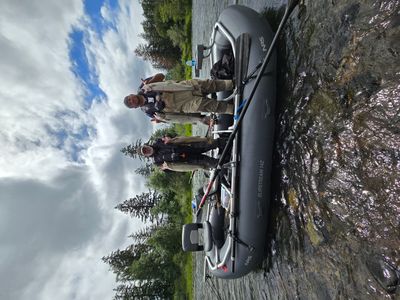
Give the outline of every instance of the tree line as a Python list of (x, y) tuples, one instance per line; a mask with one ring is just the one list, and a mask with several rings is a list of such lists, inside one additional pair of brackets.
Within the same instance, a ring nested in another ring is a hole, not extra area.
[(164, 0), (160, 1), (148, 0), (139, 0), (143, 10), (143, 14), (145, 19), (142, 23), (144, 32), (140, 35), (146, 42), (138, 45), (134, 52), (151, 63), (155, 68), (178, 71), (184, 69), (181, 59), (191, 53), (191, 8), (192, 10), (191, 0)]
[[(176, 291), (176, 282), (181, 275), (182, 263), (192, 258), (181, 250), (181, 228), (190, 208), (188, 199), (191, 194), (191, 186), (189, 182), (190, 175), (186, 173), (166, 173), (153, 166), (149, 161), (144, 161), (142, 166), (135, 170), (136, 174), (146, 177), (147, 191), (119, 203), (115, 208), (128, 215), (142, 220), (147, 226), (143, 229), (128, 236), (132, 241), (131, 245), (122, 250), (118, 249), (102, 259), (116, 275), (117, 286), (115, 290), (114, 300), (143, 299), (171, 299)], [(152, 140), (167, 134), (172, 137), (178, 135), (174, 127), (158, 130), (151, 136)], [(127, 156), (136, 157), (131, 144), (120, 150)]]

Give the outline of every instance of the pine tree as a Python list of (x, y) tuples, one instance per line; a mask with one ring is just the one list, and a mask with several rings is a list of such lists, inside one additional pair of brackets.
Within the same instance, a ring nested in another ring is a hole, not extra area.
[(150, 281), (136, 281), (135, 283), (118, 285), (114, 290), (116, 294), (114, 298), (116, 300), (151, 299), (167, 299), (171, 298), (172, 294), (172, 285), (167, 283), (160, 280), (152, 280)]
[(140, 218), (143, 222), (148, 221), (153, 222), (156, 218), (151, 214), (151, 210), (155, 205), (155, 204), (161, 200), (162, 197), (158, 192), (149, 190), (149, 192), (145, 192), (141, 194), (127, 200), (117, 205), (115, 208), (121, 211), (134, 217)]
[(136, 174), (141, 175), (147, 178), (149, 177), (154, 170), (154, 167), (152, 163), (145, 163), (145, 165), (138, 168), (135, 171)]
[(172, 138), (178, 136), (177, 132), (176, 131), (175, 126), (169, 126), (169, 127), (158, 129), (152, 134), (149, 140), (149, 143), (151, 143), (163, 137), (167, 136)]
[(137, 153), (139, 149), (143, 144), (141, 139), (137, 139), (139, 140), (136, 140), (135, 144), (131, 144), (121, 149), (120, 151), (125, 155), (132, 158), (136, 158), (138, 157), (140, 159), (143, 157)]
[(134, 261), (138, 260), (145, 252), (149, 251), (150, 246), (145, 244), (136, 244), (128, 246), (125, 250), (119, 250), (114, 251), (109, 255), (102, 258), (103, 262), (107, 263), (110, 267), (111, 271), (113, 271), (117, 276), (117, 281), (122, 281), (131, 280), (132, 278), (130, 269)]
[(134, 240), (135, 243), (145, 243), (150, 237), (154, 231), (158, 226), (153, 224), (142, 229), (137, 231), (129, 236), (130, 237)]

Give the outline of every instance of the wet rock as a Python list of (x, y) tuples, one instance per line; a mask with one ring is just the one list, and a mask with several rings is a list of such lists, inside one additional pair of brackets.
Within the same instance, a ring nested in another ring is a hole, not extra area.
[(392, 265), (386, 261), (383, 257), (377, 256), (372, 256), (366, 262), (367, 267), (370, 272), (377, 282), (389, 293), (395, 293), (400, 283), (399, 275), (399, 271)]
[(296, 191), (292, 188), (290, 188), (287, 195), (288, 204), (291, 210), (293, 211), (297, 211), (299, 207), (299, 200), (298, 200)]

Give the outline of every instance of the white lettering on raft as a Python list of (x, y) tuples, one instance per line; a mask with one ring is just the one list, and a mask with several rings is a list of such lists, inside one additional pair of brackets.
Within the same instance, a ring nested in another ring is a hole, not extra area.
[(266, 45), (265, 42), (263, 35), (262, 37), (261, 35), (259, 39), (261, 47), (263, 51), (263, 52), (267, 52), (267, 50), (268, 50)]
[(252, 256), (248, 256), (248, 257), (245, 262), (246, 267), (251, 261), (253, 257)]
[(258, 186), (257, 190), (258, 194), (258, 197), (261, 198), (263, 197), (263, 186), (264, 168), (264, 161), (262, 160), (259, 161), (258, 179)]

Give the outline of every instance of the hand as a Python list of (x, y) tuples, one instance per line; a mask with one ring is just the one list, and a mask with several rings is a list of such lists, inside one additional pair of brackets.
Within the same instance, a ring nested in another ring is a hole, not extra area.
[(152, 118), (151, 121), (153, 123), (168, 123), (168, 122), (161, 119), (159, 119), (156, 117), (154, 118)]
[(163, 162), (163, 163), (160, 168), (162, 169), (160, 170), (165, 170), (169, 169), (167, 162)]
[(172, 138), (166, 136), (162, 138), (162, 141), (165, 143), (163, 144), (167, 144), (170, 143), (171, 139)]
[(146, 84), (144, 84), (142, 88), (143, 91), (146, 92), (152, 91), (152, 88)]
[(165, 77), (162, 73), (158, 73), (154, 75), (151, 79), (150, 83), (160, 82), (164, 80), (165, 78)]
[(159, 112), (155, 112), (154, 114), (154, 118), (158, 120), (160, 121), (158, 122), (168, 123), (168, 120), (166, 118), (165, 113)]

